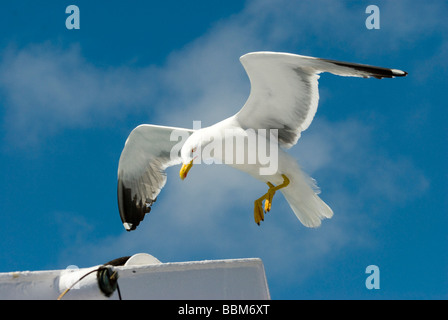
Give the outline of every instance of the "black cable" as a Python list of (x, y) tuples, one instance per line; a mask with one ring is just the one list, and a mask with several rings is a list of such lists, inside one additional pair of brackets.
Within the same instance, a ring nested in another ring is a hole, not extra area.
[(57, 300), (61, 300), (63, 296), (67, 293), (79, 282), (83, 279), (90, 274), (94, 272), (96, 272), (101, 268), (97, 268), (97, 269), (92, 270), (87, 273), (80, 278), (76, 281), (60, 295), (57, 299)]
[(97, 272), (97, 282), (100, 290), (106, 297), (110, 297), (116, 289), (118, 294), (119, 300), (122, 300), (121, 293), (118, 284), (118, 271), (113, 271), (111, 267), (108, 267), (104, 265), (96, 269), (90, 271), (81, 277), (76, 281), (59, 296), (56, 300), (61, 300), (73, 287), (83, 279), (92, 273)]
[(120, 300), (122, 300), (121, 293), (118, 285), (118, 281), (117, 283), (117, 291), (119, 299)]
[(97, 280), (99, 288), (103, 294), (107, 297), (109, 297), (114, 293), (117, 288), (118, 284), (118, 280), (119, 276), (117, 271), (116, 270), (114, 271), (111, 266), (103, 266), (101, 267), (100, 267), (97, 273)]

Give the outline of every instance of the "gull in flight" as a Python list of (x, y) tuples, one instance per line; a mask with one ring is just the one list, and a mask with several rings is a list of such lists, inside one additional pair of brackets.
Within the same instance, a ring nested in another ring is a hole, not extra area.
[[(244, 143), (234, 144), (226, 151), (235, 159), (242, 155), (243, 161), (224, 161), (225, 152), (215, 152), (213, 156), (220, 161), (244, 172), (267, 184), (268, 188), (266, 193), (254, 201), (254, 219), (257, 224), (264, 220), (264, 214), (271, 210), (274, 195), (280, 191), (301, 223), (307, 227), (318, 227), (324, 218), (331, 218), (333, 213), (329, 206), (318, 196), (319, 192), (314, 181), (301, 170), (295, 159), (288, 154), (285, 150), (296, 144), (302, 132), (308, 128), (314, 118), (318, 104), (318, 81), (320, 73), (328, 72), (336, 75), (379, 79), (407, 76), (406, 72), (399, 70), (284, 53), (270, 52), (254, 52), (243, 55), (240, 60), (249, 78), (251, 86), (250, 95), (241, 110), (234, 115), (209, 127), (195, 130), (143, 124), (137, 127), (131, 132), (126, 142), (119, 161), (118, 172), (118, 205), (121, 219), (126, 230), (134, 230), (148, 213), (167, 180), (165, 169), (170, 166), (181, 164), (180, 179), (185, 179), (198, 154), (197, 150), (203, 150), (212, 143), (216, 143), (216, 137), (235, 139)], [(250, 132), (257, 132), (257, 140), (263, 139), (276, 153), (276, 165), (273, 170), (261, 171), (268, 168), (257, 153), (248, 161), (251, 156)], [(173, 132), (177, 137), (184, 136), (180, 146), (177, 138), (173, 138)], [(269, 129), (276, 134), (267, 134)]]

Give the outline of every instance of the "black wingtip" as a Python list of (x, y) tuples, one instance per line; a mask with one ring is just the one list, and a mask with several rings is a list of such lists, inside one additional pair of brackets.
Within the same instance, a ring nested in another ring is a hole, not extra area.
[(147, 203), (141, 200), (137, 201), (137, 196), (132, 197), (132, 190), (126, 187), (121, 179), (119, 179), (118, 182), (117, 192), (119, 212), (124, 228), (129, 232), (136, 229), (140, 222), (144, 219), (145, 215), (151, 211), (152, 202), (147, 205)]
[(404, 77), (408, 75), (409, 74), (405, 71), (394, 69), (392, 69), (393, 73), (395, 77)]
[(322, 59), (327, 61), (340, 66), (352, 68), (366, 73), (373, 77), (377, 79), (387, 78), (402, 77), (407, 76), (408, 73), (402, 70), (385, 68), (362, 64), (346, 62), (336, 61), (337, 60)]

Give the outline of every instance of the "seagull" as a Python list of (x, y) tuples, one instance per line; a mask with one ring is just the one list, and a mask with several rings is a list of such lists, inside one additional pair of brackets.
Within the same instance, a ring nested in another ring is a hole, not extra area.
[[(333, 211), (319, 196), (319, 190), (314, 180), (302, 171), (296, 160), (285, 151), (296, 144), (302, 132), (308, 128), (316, 113), (319, 99), (318, 82), (321, 73), (328, 72), (336, 75), (380, 79), (406, 76), (407, 72), (399, 70), (279, 52), (251, 52), (240, 57), (240, 61), (249, 77), (251, 88), (249, 96), (243, 107), (234, 115), (211, 126), (194, 130), (189, 129), (145, 124), (140, 125), (132, 131), (126, 141), (120, 157), (118, 168), (118, 204), (120, 216), (124, 227), (127, 231), (135, 230), (150, 210), (167, 181), (166, 168), (182, 164), (179, 175), (184, 180), (197, 159), (204, 156), (197, 152), (204, 151), (220, 137), (225, 142), (229, 138), (244, 142), (227, 149), (230, 160), (240, 157), (243, 161), (223, 161), (224, 153), (217, 152), (209, 155), (219, 163), (223, 163), (247, 173), (258, 180), (267, 184), (268, 188), (266, 193), (254, 201), (254, 221), (259, 225), (264, 219), (264, 215), (272, 209), (273, 198), (277, 191), (281, 192), (300, 222), (307, 227), (318, 227), (323, 219), (333, 217)], [(261, 141), (268, 144), (275, 153), (276, 166), (270, 172), (258, 153), (250, 161), (252, 141)], [(249, 138), (255, 133), (255, 140)]]

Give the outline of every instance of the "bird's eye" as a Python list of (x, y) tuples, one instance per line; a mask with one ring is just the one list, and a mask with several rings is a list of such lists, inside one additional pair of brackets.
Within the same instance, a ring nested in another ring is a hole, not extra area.
[(191, 152), (194, 153), (195, 152), (197, 148), (195, 147), (196, 148), (192, 148)]

